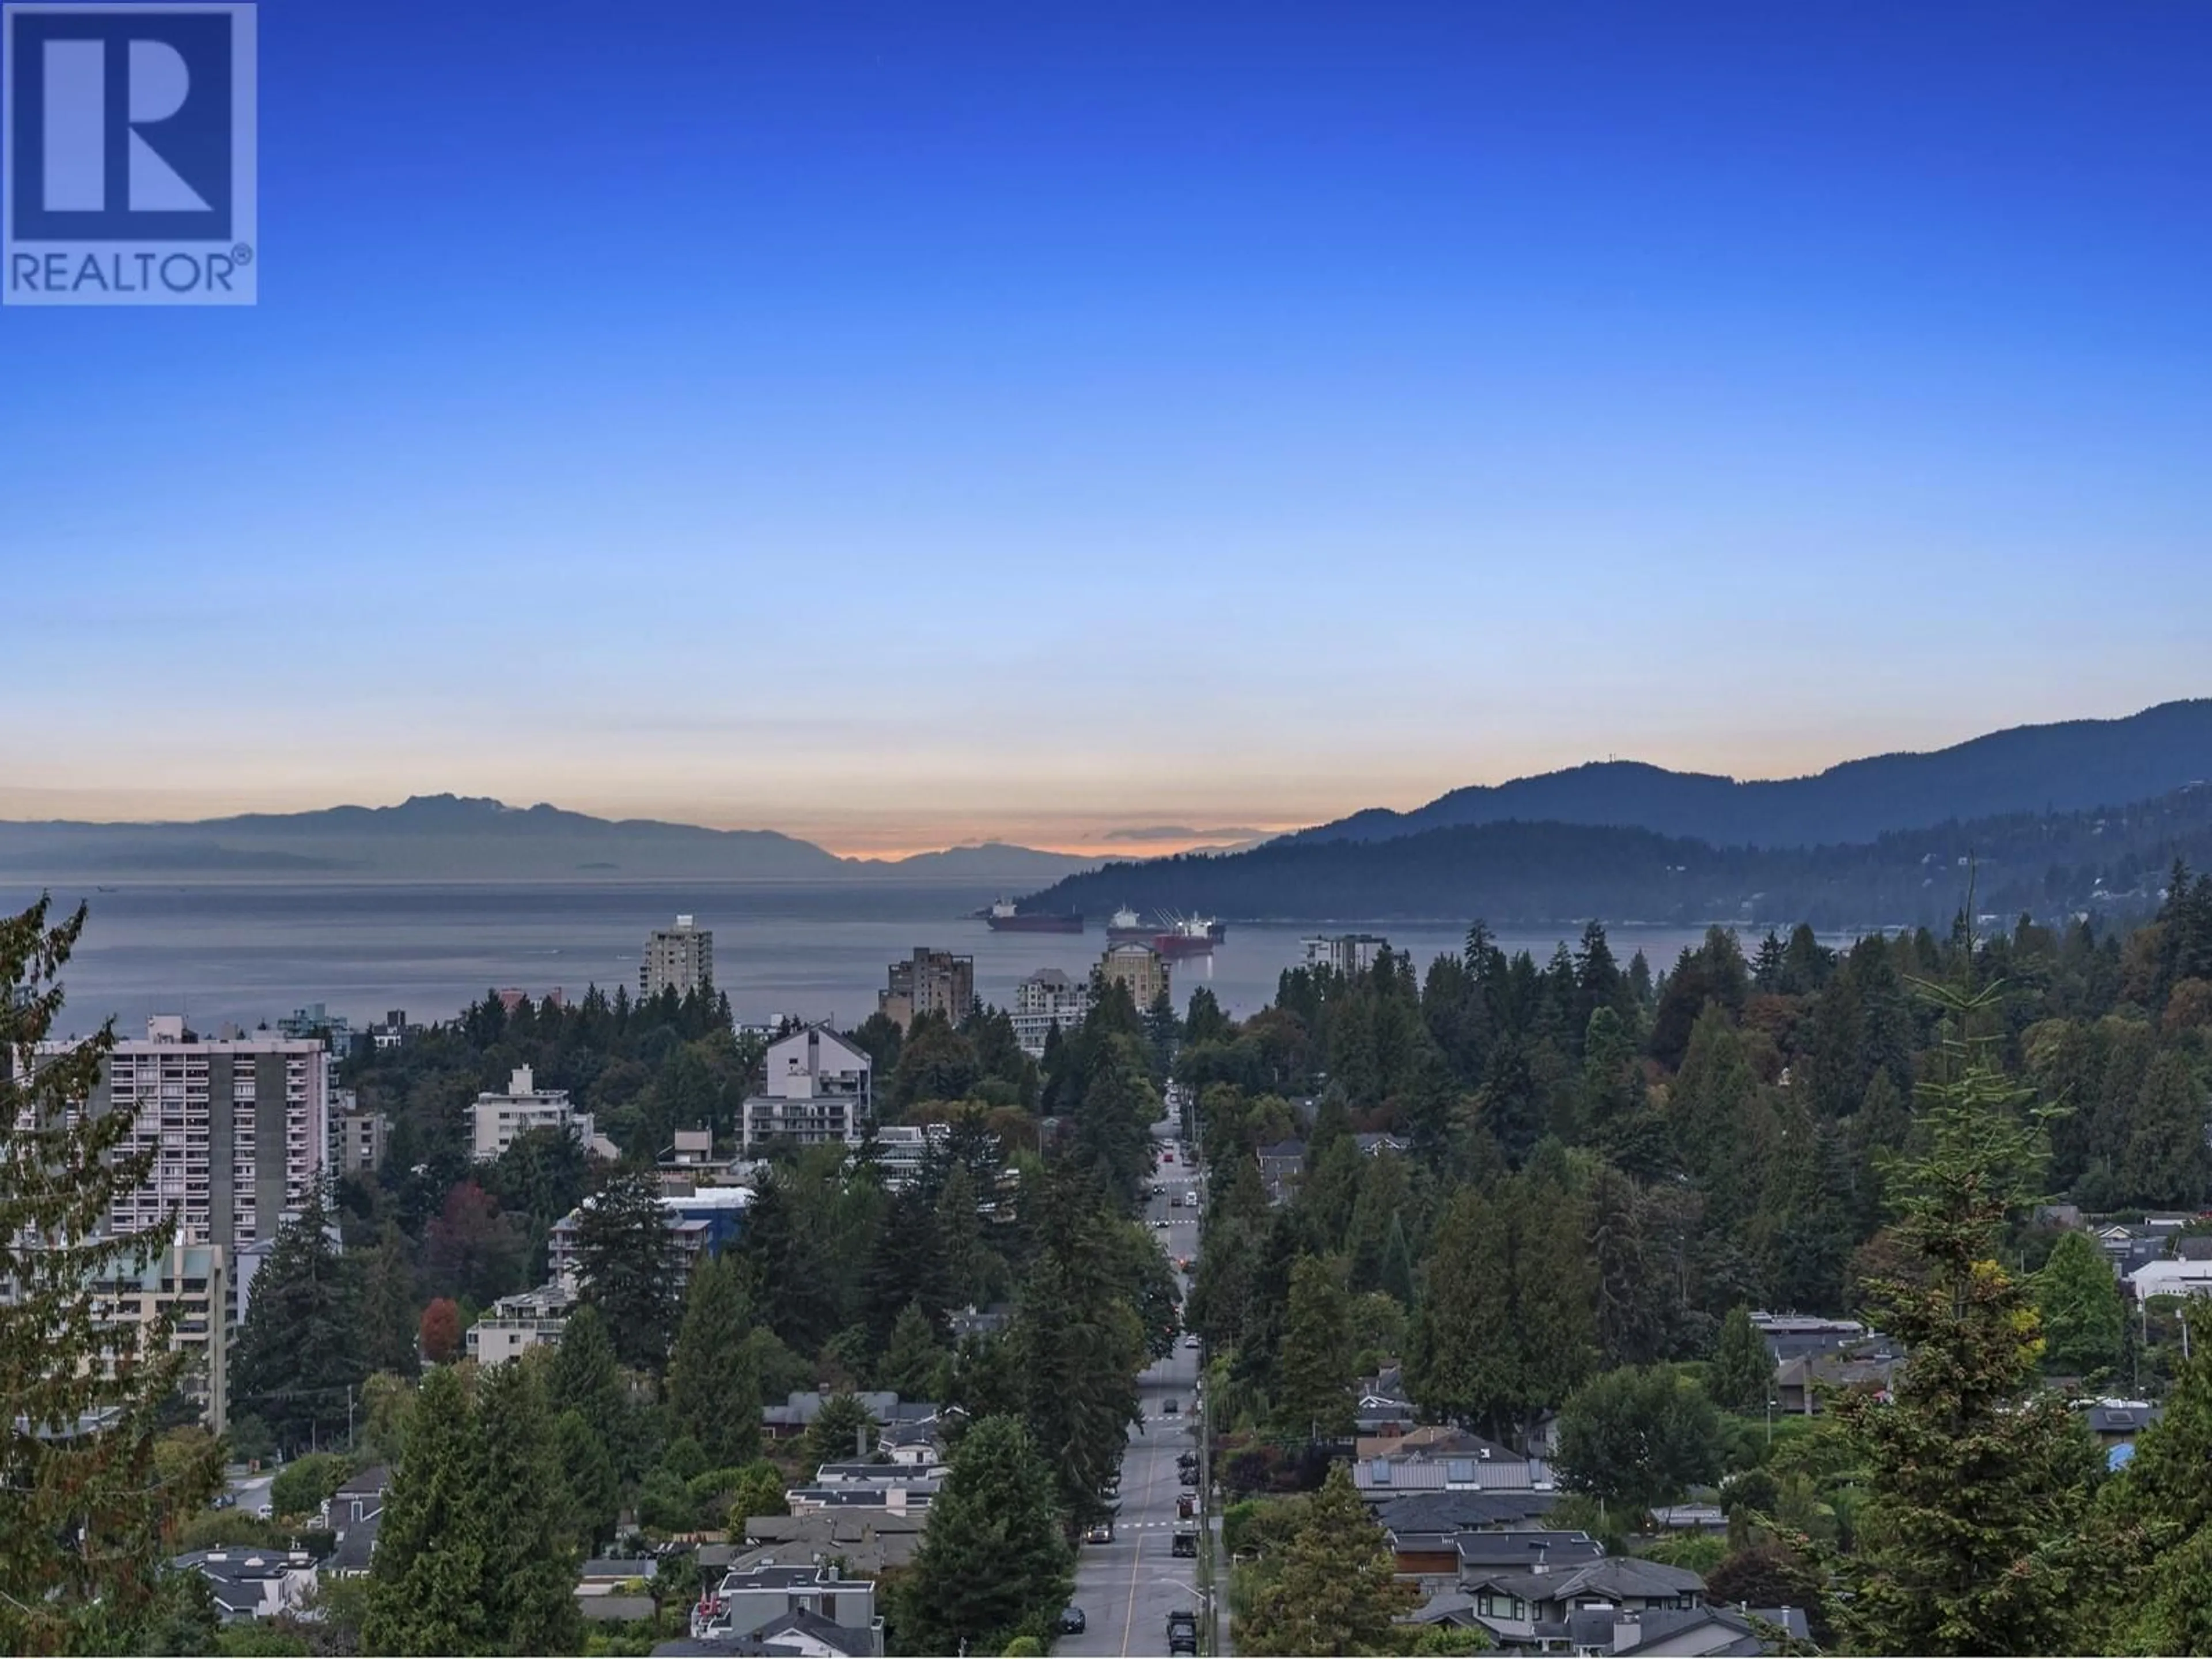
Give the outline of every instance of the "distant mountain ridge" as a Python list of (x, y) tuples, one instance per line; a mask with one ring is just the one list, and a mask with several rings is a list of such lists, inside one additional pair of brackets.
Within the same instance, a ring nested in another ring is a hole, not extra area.
[(2196, 786), (2129, 805), (2056, 815), (2018, 814), (1894, 832), (1869, 844), (1795, 848), (1727, 848), (1638, 828), (1515, 821), (1443, 827), (1386, 841), (1285, 839), (1232, 856), (1187, 855), (1142, 864), (1117, 864), (1066, 879), (1024, 902), (1029, 908), (1096, 912), (1110, 904), (1244, 921), (1375, 923), (1486, 920), (1496, 926), (1571, 925), (1593, 918), (1609, 923), (1790, 925), (1802, 920), (1822, 930), (1947, 924), (1965, 900), (1969, 859), (1974, 860), (1978, 911), (2008, 919), (2025, 911), (2047, 921), (2077, 914), (2139, 918), (2155, 909), (2172, 861), (2212, 868), (2212, 786)]
[(1935, 751), (1893, 753), (1846, 762), (1806, 778), (1746, 781), (1630, 762), (1596, 763), (1492, 786), (1456, 789), (1410, 812), (1371, 809), (1289, 836), (1293, 842), (1382, 841), (1439, 829), (1514, 821), (1631, 827), (1727, 846), (1778, 848), (1868, 843), (1889, 832), (2017, 813), (2075, 813), (2108, 803), (2144, 801), (2212, 777), (2212, 698), (2166, 702), (2121, 719), (2078, 720), (2006, 729)]
[(930, 878), (1013, 884), (1049, 881), (1094, 866), (1101, 860), (995, 843), (947, 849), (895, 860), (847, 859), (799, 838), (770, 830), (723, 830), (647, 819), (608, 820), (542, 804), (521, 809), (490, 799), (440, 794), (412, 797), (395, 807), (341, 806), (295, 814), (255, 814), (182, 823), (0, 822), (0, 872), (40, 880), (49, 877), (216, 874), (369, 879), (561, 879), (583, 876), (670, 879), (812, 879)]

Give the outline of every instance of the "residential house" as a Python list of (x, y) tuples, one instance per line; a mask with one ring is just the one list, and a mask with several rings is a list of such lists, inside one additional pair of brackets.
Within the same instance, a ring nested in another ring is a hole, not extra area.
[[(1570, 1651), (1574, 1615), (1595, 1611), (1624, 1617), (1693, 1610), (1704, 1606), (1704, 1580), (1694, 1572), (1635, 1557), (1601, 1557), (1574, 1565), (1555, 1565), (1541, 1560), (1533, 1567), (1462, 1568), (1457, 1593), (1473, 1598), (1473, 1622), (1486, 1631), (1499, 1648), (1526, 1652)], [(1513, 1534), (1474, 1534), (1480, 1538), (1510, 1537)]]
[(1765, 1340), (1772, 1363), (1778, 1367), (1790, 1361), (1832, 1352), (1860, 1344), (1874, 1334), (1865, 1325), (1855, 1321), (1793, 1315), (1778, 1315), (1762, 1311), (1751, 1314), (1752, 1322)]
[(1509, 1454), (1502, 1455), (1460, 1455), (1366, 1457), (1356, 1460), (1353, 1465), (1354, 1485), (1363, 1497), (1372, 1503), (1401, 1492), (1429, 1490), (1538, 1492), (1553, 1490), (1556, 1485), (1550, 1465), (1542, 1460)]
[(332, 1533), (336, 1541), (332, 1554), (323, 1565), (323, 1570), (342, 1578), (363, 1577), (369, 1572), (382, 1512), (390, 1484), (389, 1467), (374, 1464), (352, 1475), (321, 1508), (322, 1528)]
[(712, 1185), (727, 1165), (715, 1158), (711, 1128), (676, 1129), (672, 1146), (660, 1150), (655, 1164), (664, 1193), (672, 1196), (690, 1195), (703, 1182)]
[(1461, 1491), (1441, 1490), (1401, 1494), (1382, 1498), (1372, 1505), (1377, 1522), (1386, 1529), (1414, 1534), (1442, 1533), (1455, 1536), (1460, 1532), (1491, 1530), (1528, 1531), (1553, 1509), (1561, 1495), (1558, 1492)]
[(2165, 1258), (2148, 1261), (2127, 1274), (2127, 1281), (2138, 1304), (2153, 1297), (2165, 1295), (2196, 1296), (2212, 1295), (2212, 1261)]
[[(941, 1407), (933, 1402), (902, 1401), (895, 1391), (862, 1391), (854, 1396), (884, 1432), (902, 1426), (934, 1423), (939, 1419)], [(763, 1409), (763, 1426), (769, 1439), (793, 1439), (805, 1433), (828, 1400), (836, 1396), (818, 1391), (790, 1393), (785, 1404), (767, 1406)]]
[(1575, 1612), (1568, 1620), (1567, 1652), (1589, 1659), (1640, 1659), (1644, 1656), (1680, 1656), (1689, 1659), (1707, 1656), (1753, 1656), (1804, 1650), (1811, 1643), (1806, 1613), (1797, 1608), (1747, 1609), (1702, 1605), (1692, 1608), (1656, 1608), (1638, 1612), (1594, 1607)]
[(1304, 1140), (1291, 1139), (1260, 1148), (1256, 1153), (1261, 1180), (1271, 1204), (1286, 1203), (1304, 1173), (1307, 1148)]
[[(746, 1518), (743, 1547), (731, 1551), (724, 1569), (740, 1571), (803, 1559), (841, 1561), (848, 1573), (865, 1579), (910, 1565), (923, 1536), (927, 1519), (927, 1510), (911, 1514), (896, 1514), (884, 1510), (819, 1510), (805, 1514)], [(698, 1554), (702, 1570), (709, 1565), (706, 1547)]]
[[(695, 1641), (756, 1638), (769, 1641), (771, 1626), (781, 1633), (801, 1628), (812, 1642), (836, 1644), (824, 1650), (853, 1659), (884, 1654), (883, 1622), (877, 1611), (873, 1581), (845, 1577), (836, 1564), (809, 1562), (793, 1565), (767, 1564), (728, 1574), (693, 1610), (692, 1635)], [(821, 1624), (797, 1625), (789, 1615), (808, 1613)], [(824, 1626), (839, 1632), (831, 1638)]]
[(2123, 1445), (2130, 1446), (2143, 1430), (2163, 1419), (2165, 1407), (2145, 1401), (2118, 1399), (2101, 1399), (2080, 1403), (2087, 1426), (2109, 1452)]
[(1361, 1460), (1386, 1458), (1402, 1462), (1419, 1458), (1451, 1456), (1512, 1460), (1517, 1455), (1506, 1448), (1453, 1425), (1418, 1426), (1401, 1433), (1363, 1436), (1355, 1442), (1355, 1455)]
[(1793, 1359), (1778, 1367), (1774, 1384), (1776, 1408), (1792, 1414), (1814, 1415), (1822, 1408), (1821, 1395), (1858, 1388), (1887, 1391), (1905, 1362), (1901, 1351), (1887, 1338), (1873, 1336), (1855, 1346)]
[(1404, 1138), (1387, 1133), (1363, 1133), (1353, 1135), (1354, 1145), (1362, 1156), (1375, 1157), (1388, 1154), (1402, 1157), (1411, 1153), (1412, 1143)]
[(219, 1620), (225, 1626), (296, 1612), (316, 1586), (317, 1569), (313, 1557), (304, 1552), (233, 1548), (191, 1551), (171, 1559), (171, 1566), (179, 1571), (198, 1571), (207, 1580)]
[(658, 1562), (651, 1558), (606, 1558), (583, 1561), (574, 1592), (580, 1612), (586, 1620), (599, 1622), (624, 1623), (654, 1616), (657, 1601), (650, 1589), (658, 1574)]

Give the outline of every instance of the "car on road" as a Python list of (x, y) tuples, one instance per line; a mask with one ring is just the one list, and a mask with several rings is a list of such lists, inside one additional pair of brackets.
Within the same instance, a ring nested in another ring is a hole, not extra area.
[(1179, 1528), (1173, 1535), (1170, 1555), (1180, 1558), (1195, 1558), (1198, 1553), (1198, 1535), (1194, 1528)]
[(1187, 1349), (1194, 1350), (1200, 1348), (1201, 1345), (1200, 1338), (1196, 1334), (1186, 1336), (1183, 1346)]
[(1188, 1493), (1178, 1494), (1176, 1501), (1176, 1512), (1178, 1520), (1189, 1520), (1194, 1518), (1195, 1504), (1194, 1494)]
[(1187, 1487), (1196, 1487), (1199, 1479), (1197, 1471), (1194, 1467), (1180, 1470), (1179, 1479), (1182, 1485)]
[(1170, 1656), (1186, 1655), (1195, 1656), (1198, 1651), (1196, 1613), (1187, 1609), (1170, 1612), (1167, 1618), (1167, 1644)]
[(1059, 1633), (1066, 1635), (1079, 1635), (1085, 1632), (1087, 1626), (1086, 1616), (1079, 1607), (1070, 1606), (1062, 1612), (1058, 1621)]
[(1114, 1537), (1114, 1527), (1111, 1520), (1097, 1522), (1085, 1532), (1085, 1543), (1102, 1544), (1110, 1543)]
[(1164, 1402), (1162, 1411), (1164, 1415), (1173, 1416), (1179, 1414), (1180, 1408), (1178, 1401), (1170, 1398)]
[(1156, 1229), (1164, 1230), (1170, 1224), (1166, 1218), (1163, 1217), (1155, 1218), (1152, 1224)]

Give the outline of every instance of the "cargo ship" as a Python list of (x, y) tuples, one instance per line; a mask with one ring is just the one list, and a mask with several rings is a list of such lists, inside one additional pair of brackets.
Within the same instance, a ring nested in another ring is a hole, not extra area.
[(1085, 919), (1079, 914), (1033, 912), (1019, 913), (1012, 901), (1001, 897), (983, 914), (991, 931), (1017, 933), (1081, 933)]
[(1125, 906), (1114, 914), (1106, 930), (1109, 944), (1142, 943), (1171, 960), (1211, 954), (1215, 945), (1225, 939), (1225, 923), (1208, 918), (1165, 914), (1149, 922), (1141, 920), (1137, 913)]

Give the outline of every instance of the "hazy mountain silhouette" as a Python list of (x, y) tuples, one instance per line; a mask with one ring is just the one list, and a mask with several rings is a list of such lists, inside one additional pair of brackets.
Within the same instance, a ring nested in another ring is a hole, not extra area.
[(0, 823), (0, 870), (35, 879), (79, 874), (145, 875), (221, 874), (416, 880), (573, 878), (857, 879), (898, 878), (1032, 884), (1095, 866), (1099, 860), (992, 843), (884, 860), (842, 859), (807, 841), (768, 830), (724, 830), (650, 820), (607, 820), (544, 805), (519, 809), (487, 798), (418, 796), (392, 807), (343, 806), (295, 814), (254, 814), (180, 823)]
[(2165, 703), (2126, 718), (2016, 727), (1931, 752), (1888, 754), (1844, 763), (1814, 775), (1784, 781), (1738, 781), (1723, 776), (1677, 772), (1636, 762), (1595, 763), (1497, 785), (1462, 787), (1408, 813), (1374, 808), (1300, 833), (1294, 841), (1384, 840), (1437, 829), (1514, 820), (1637, 828), (1724, 845), (1780, 847), (1868, 842), (1889, 831), (2014, 813), (2072, 812), (2108, 803), (2146, 800), (2212, 776), (2212, 698)]

